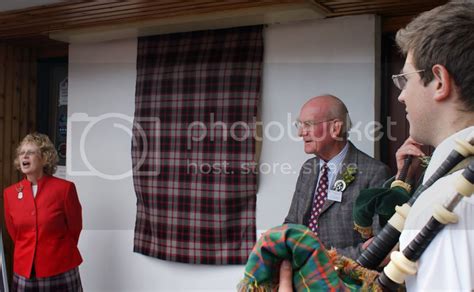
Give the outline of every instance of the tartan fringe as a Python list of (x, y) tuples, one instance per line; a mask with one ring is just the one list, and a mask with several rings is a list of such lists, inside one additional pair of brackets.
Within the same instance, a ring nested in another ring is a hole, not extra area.
[(361, 234), (362, 238), (367, 239), (373, 236), (373, 233), (372, 226), (367, 226), (367, 227), (359, 225), (358, 224), (354, 222), (354, 230), (355, 230)]
[(272, 283), (265, 283), (262, 285), (257, 284), (259, 283), (254, 282), (250, 282), (248, 278), (243, 278), (245, 279), (241, 280), (237, 286), (237, 291), (240, 292), (274, 292), (278, 291), (278, 284)]
[(368, 269), (359, 265), (358, 263), (351, 259), (341, 255), (338, 255), (336, 249), (328, 250), (328, 254), (332, 261), (335, 266), (335, 269), (341, 277), (348, 277), (353, 280), (359, 282), (362, 286), (360, 291), (380, 292), (383, 291), (376, 281), (379, 275), (377, 271)]

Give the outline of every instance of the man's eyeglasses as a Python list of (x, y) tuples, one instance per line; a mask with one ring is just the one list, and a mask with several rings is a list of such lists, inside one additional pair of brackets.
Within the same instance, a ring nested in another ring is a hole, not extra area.
[(316, 125), (336, 120), (335, 118), (321, 121), (316, 121), (312, 120), (304, 121), (296, 120), (294, 123), (294, 125), (298, 130), (303, 129), (308, 129)]
[(405, 76), (409, 74), (424, 72), (426, 70), (418, 70), (411, 72), (398, 74), (396, 75), (392, 75), (392, 78), (393, 82), (398, 89), (403, 90), (405, 87), (407, 82), (407, 78)]

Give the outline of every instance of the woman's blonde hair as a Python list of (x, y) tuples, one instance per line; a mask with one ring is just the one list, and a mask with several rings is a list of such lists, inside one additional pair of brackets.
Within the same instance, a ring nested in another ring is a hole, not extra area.
[(43, 171), (45, 174), (52, 175), (56, 172), (57, 166), (59, 160), (57, 152), (53, 144), (47, 135), (42, 134), (38, 133), (32, 133), (25, 136), (19, 145), (16, 150), (16, 157), (14, 161), (14, 166), (19, 170), (21, 170), (19, 158), (21, 149), (24, 144), (34, 144), (39, 148), (41, 157), (44, 159), (45, 164), (43, 168)]

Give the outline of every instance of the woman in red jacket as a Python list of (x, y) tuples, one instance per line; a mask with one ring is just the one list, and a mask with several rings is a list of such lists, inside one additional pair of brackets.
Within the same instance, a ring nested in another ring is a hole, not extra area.
[(74, 183), (51, 176), (57, 168), (58, 157), (57, 153), (49, 138), (45, 135), (35, 133), (26, 136), (17, 149), (17, 155), (14, 164), (24, 174), (25, 178), (5, 189), (4, 194), (5, 221), (9, 233), (14, 243), (14, 264), (13, 291), (83, 291), (78, 267), (82, 260), (77, 245), (82, 226), (81, 208)]

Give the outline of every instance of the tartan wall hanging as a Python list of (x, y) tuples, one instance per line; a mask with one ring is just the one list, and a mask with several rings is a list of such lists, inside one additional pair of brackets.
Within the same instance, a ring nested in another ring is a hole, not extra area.
[(132, 147), (133, 178), (137, 201), (137, 212), (134, 241), (134, 252), (170, 261), (199, 264), (245, 264), (256, 240), (256, 207), (257, 175), (255, 171), (255, 128), (258, 104), (261, 93), (261, 80), (263, 61), (263, 49), (262, 26), (180, 33), (138, 38), (136, 95)]

